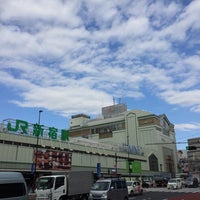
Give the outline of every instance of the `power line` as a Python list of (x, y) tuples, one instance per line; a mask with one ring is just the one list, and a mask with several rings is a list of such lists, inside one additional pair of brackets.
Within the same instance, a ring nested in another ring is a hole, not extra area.
[(166, 143), (162, 142), (164, 143), (148, 143), (144, 145), (157, 145), (170, 144), (185, 144), (189, 142), (170, 142)]

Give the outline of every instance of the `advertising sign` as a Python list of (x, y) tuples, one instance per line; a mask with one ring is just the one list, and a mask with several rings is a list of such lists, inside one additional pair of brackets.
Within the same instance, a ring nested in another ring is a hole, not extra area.
[(61, 151), (52, 150), (48, 149), (38, 149), (37, 153), (35, 150), (35, 156), (36, 170), (70, 170), (71, 168), (71, 162), (72, 156), (71, 152)]
[(126, 171), (130, 173), (141, 173), (142, 170), (141, 163), (140, 161), (128, 161), (127, 159), (126, 166)]
[(132, 169), (134, 173), (141, 173), (141, 169), (142, 171), (141, 166), (141, 162), (139, 161), (134, 161), (132, 165)]

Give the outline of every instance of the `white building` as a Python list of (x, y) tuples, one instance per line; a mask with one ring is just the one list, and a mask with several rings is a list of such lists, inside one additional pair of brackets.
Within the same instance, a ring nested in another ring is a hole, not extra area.
[(155, 115), (151, 113), (145, 111), (139, 110), (135, 110), (127, 111), (125, 104), (119, 104), (102, 108), (102, 118), (92, 119), (88, 116), (81, 114), (73, 116), (70, 122), (70, 137), (82, 137), (97, 141), (101, 143), (110, 144), (121, 147), (121, 151), (126, 152), (127, 154), (127, 160), (130, 156), (140, 155), (145, 157), (146, 162), (141, 162), (142, 174), (151, 175), (156, 175), (170, 173), (173, 177), (176, 174), (177, 158), (176, 139), (175, 138), (174, 125), (170, 122), (165, 114), (159, 115)]

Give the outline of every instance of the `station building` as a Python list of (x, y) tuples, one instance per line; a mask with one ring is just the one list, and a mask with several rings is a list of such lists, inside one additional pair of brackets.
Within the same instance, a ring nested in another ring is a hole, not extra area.
[(36, 173), (39, 176), (44, 174), (59, 173), (64, 173), (70, 170), (91, 170), (99, 176), (113, 174), (121, 174), (125, 176), (141, 176), (145, 177), (166, 176), (175, 176), (177, 163), (177, 153), (174, 128), (174, 125), (170, 122), (165, 114), (157, 115), (141, 110), (132, 110), (128, 111), (125, 104), (118, 104), (102, 108), (102, 116), (91, 120), (89, 116), (82, 114), (72, 116), (70, 123), (70, 128), (67, 130), (59, 130), (53, 127), (45, 127), (44, 125), (32, 124), (23, 120), (13, 119), (6, 119), (1, 123), (0, 130), (0, 171), (21, 171), (28, 180), (32, 178)]
[(70, 122), (70, 137), (81, 137), (96, 141), (101, 143), (108, 144), (116, 145), (120, 148), (122, 152), (127, 153), (127, 158), (129, 161), (129, 156), (136, 155), (142, 156), (145, 158), (145, 162), (141, 162), (141, 174), (146, 175), (161, 175), (166, 176), (167, 172), (171, 176), (175, 176), (176, 172), (177, 162), (177, 154), (175, 133), (174, 129), (174, 125), (170, 122), (165, 114), (157, 115), (145, 111), (139, 110), (127, 110), (126, 104), (118, 104), (102, 108), (102, 116), (98, 118), (92, 119), (88, 116), (83, 114), (73, 115)]
[(197, 138), (192, 138), (188, 139), (188, 145), (193, 147), (195, 147), (195, 149), (187, 151), (187, 154), (189, 171), (193, 173), (194, 174), (198, 174), (200, 178), (200, 149), (199, 151), (200, 147), (200, 139), (199, 137)]

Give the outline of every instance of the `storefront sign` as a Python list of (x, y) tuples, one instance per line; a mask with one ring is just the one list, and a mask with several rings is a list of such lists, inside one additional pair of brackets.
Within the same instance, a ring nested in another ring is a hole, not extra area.
[(17, 120), (10, 119), (3, 121), (3, 125), (7, 127), (8, 132), (12, 133), (21, 134), (25, 134), (31, 136), (46, 138), (49, 138), (55, 140), (60, 140), (65, 141), (69, 140), (69, 130), (65, 130), (65, 129), (60, 130), (54, 127), (47, 127), (43, 125), (27, 123), (29, 122), (21, 120), (17, 119)]
[(131, 161), (127, 160), (126, 163), (126, 171), (130, 173), (137, 173), (137, 174), (141, 173), (142, 167), (141, 166), (141, 162), (139, 161)]
[(142, 153), (142, 148), (138, 146), (132, 145), (127, 146), (126, 144), (122, 144), (121, 149), (124, 153), (125, 152), (137, 155), (142, 155), (143, 151)]

